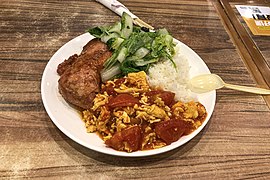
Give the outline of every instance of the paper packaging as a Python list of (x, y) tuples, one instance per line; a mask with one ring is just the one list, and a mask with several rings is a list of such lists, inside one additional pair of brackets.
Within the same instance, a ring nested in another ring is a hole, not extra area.
[(235, 6), (240, 14), (241, 15), (251, 31), (254, 35), (263, 35), (270, 36), (270, 7), (258, 6), (239, 5), (235, 5)]
[(126, 12), (128, 14), (134, 19), (138, 18), (138, 17), (129, 11), (123, 4), (116, 0), (95, 0), (98, 2), (102, 4), (113, 11), (114, 12), (118, 14), (120, 16), (122, 16), (123, 12)]

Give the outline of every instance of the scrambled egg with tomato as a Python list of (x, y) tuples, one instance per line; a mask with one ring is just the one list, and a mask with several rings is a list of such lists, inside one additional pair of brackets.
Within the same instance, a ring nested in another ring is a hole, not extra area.
[(182, 136), (189, 134), (200, 126), (206, 118), (207, 113), (205, 108), (200, 102), (193, 102), (183, 103), (174, 99), (175, 94), (171, 92), (159, 89), (151, 88), (148, 83), (145, 72), (142, 71), (137, 73), (129, 73), (126, 77), (109, 81), (102, 85), (102, 89), (101, 93), (97, 94), (94, 100), (94, 104), (91, 109), (83, 111), (83, 118), (88, 132), (98, 132), (99, 134), (108, 146), (120, 151), (133, 152), (131, 151), (154, 149), (168, 145), (176, 141)]

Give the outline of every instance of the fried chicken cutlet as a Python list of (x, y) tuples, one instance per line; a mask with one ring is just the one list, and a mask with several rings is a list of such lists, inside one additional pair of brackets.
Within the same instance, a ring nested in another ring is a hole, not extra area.
[(82, 51), (80, 55), (75, 54), (71, 56), (65, 61), (58, 65), (57, 72), (60, 76), (58, 89), (60, 93), (67, 102), (80, 108), (84, 109), (88, 109), (92, 107), (92, 102), (95, 96), (100, 90), (100, 84), (101, 80), (100, 75), (100, 71), (103, 67), (103, 63), (113, 54), (109, 49), (106, 44), (97, 39), (93, 39), (84, 46)]

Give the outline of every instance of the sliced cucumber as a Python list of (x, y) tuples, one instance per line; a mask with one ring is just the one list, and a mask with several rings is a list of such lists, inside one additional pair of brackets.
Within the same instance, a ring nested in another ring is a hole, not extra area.
[(108, 43), (106, 42), (112, 38), (116, 38), (119, 37), (119, 34), (117, 33), (112, 33), (101, 37), (101, 41), (105, 43)]
[(123, 38), (119, 37), (115, 39), (111, 46), (111, 48), (115, 50), (116, 49), (119, 47), (120, 47), (120, 46), (124, 40)]
[(116, 59), (121, 63), (123, 62), (128, 55), (128, 49), (126, 47), (122, 47), (121, 50), (120, 50), (118, 55)]
[(175, 68), (176, 66), (172, 58), (175, 53), (174, 47), (173, 38), (166, 29), (161, 29), (154, 31), (146, 32), (142, 29), (133, 24), (133, 19), (126, 13), (122, 14), (121, 22), (118, 22), (111, 26), (98, 27), (89, 29), (89, 33), (100, 39), (108, 45), (113, 53), (111, 57), (106, 60), (103, 71), (101, 72), (102, 80), (104, 81), (115, 77), (115, 75), (126, 75), (127, 73), (141, 71), (147, 71), (151, 64), (159, 61), (166, 60), (170, 60), (173, 64)]
[(128, 14), (124, 12), (122, 15), (121, 22), (121, 36), (126, 39), (128, 38), (133, 31), (133, 19)]
[(112, 67), (109, 69), (103, 69), (101, 72), (101, 78), (102, 82), (104, 82), (111, 79), (112, 78), (120, 73), (121, 73), (120, 66), (120, 64), (118, 63), (116, 64)]
[(116, 22), (118, 23), (114, 23), (116, 24), (112, 26), (108, 31), (108, 32), (113, 33), (114, 32), (119, 34), (120, 36), (121, 32), (121, 25), (122, 27), (121, 22)]
[(160, 59), (157, 58), (152, 59), (147, 61), (144, 60), (140, 61), (135, 61), (134, 63), (138, 66), (144, 66), (158, 61)]
[(168, 29), (163, 28), (161, 29), (160, 29), (156, 32), (159, 34), (161, 34), (166, 35), (170, 33), (166, 30)]
[(147, 55), (150, 51), (151, 50), (146, 49), (148, 48), (142, 47), (140, 48), (133, 54), (139, 58), (142, 58)]

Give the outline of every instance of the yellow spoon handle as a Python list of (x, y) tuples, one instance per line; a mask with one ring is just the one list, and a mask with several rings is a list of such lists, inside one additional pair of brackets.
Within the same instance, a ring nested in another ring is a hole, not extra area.
[(225, 83), (224, 86), (225, 87), (231, 89), (242, 91), (252, 93), (264, 95), (270, 95), (270, 90), (261, 88), (253, 87), (242, 86), (238, 85), (234, 85)]

